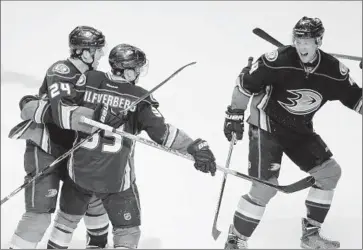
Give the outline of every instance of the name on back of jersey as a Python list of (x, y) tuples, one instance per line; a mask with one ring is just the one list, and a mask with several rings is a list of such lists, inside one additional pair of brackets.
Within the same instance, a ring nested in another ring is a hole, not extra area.
[[(98, 103), (103, 103), (113, 108), (127, 109), (132, 103), (134, 100), (125, 96), (121, 95), (116, 95), (105, 93), (98, 93), (94, 91), (90, 90), (86, 90), (83, 98), (84, 102), (89, 103), (95, 104)], [(129, 110), (133, 112), (136, 110), (136, 106), (134, 106)]]

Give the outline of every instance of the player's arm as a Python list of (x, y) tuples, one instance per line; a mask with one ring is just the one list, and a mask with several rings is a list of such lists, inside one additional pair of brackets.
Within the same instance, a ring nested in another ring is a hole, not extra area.
[(144, 130), (152, 140), (158, 143), (158, 144), (166, 146), (179, 151), (183, 153), (187, 153), (187, 146), (194, 141), (183, 131), (172, 125), (165, 122), (165, 119), (158, 109), (154, 106), (146, 103), (142, 103), (138, 116), (138, 130)]
[[(93, 109), (77, 105), (83, 97), (84, 93), (84, 87), (86, 79), (85, 75), (82, 75), (78, 80), (76, 84), (64, 81), (59, 77), (53, 78), (51, 82), (54, 82), (49, 86), (59, 86), (59, 87), (50, 87), (48, 93), (43, 94), (43, 99), (36, 96), (24, 96), (20, 102), (21, 114), (22, 119), (26, 120), (30, 119), (37, 123), (54, 123), (62, 128), (85, 132), (86, 133), (92, 133), (92, 127), (86, 124), (80, 122), (80, 118), (84, 116), (88, 118), (92, 118), (94, 113)], [(46, 78), (42, 86), (40, 92), (43, 92), (48, 89), (44, 87), (49, 79)], [(52, 96), (48, 98), (49, 91)], [(62, 85), (64, 90), (59, 90)]]
[[(70, 72), (70, 70), (67, 65), (61, 63), (60, 62), (47, 71), (46, 80), (46, 92), (49, 99), (52, 118), (53, 122), (60, 127), (64, 129), (72, 129), (72, 117), (74, 116), (74, 112), (79, 108), (78, 104), (82, 99), (83, 94), (81, 91), (77, 91), (76, 86), (76, 82), (80, 74)], [(61, 68), (65, 66), (65, 69)], [(70, 73), (63, 73), (68, 72)]]
[(342, 82), (343, 83), (337, 83), (338, 87), (336, 90), (337, 96), (341, 103), (347, 107), (361, 114), (362, 114), (362, 88), (358, 86), (351, 76), (348, 75), (347, 79)]
[(165, 122), (165, 119), (156, 107), (149, 104), (143, 103), (139, 109), (138, 120), (139, 129), (146, 131), (150, 138), (157, 143), (173, 149), (183, 153), (189, 153), (194, 157), (195, 161), (194, 167), (199, 170), (214, 175), (216, 170), (215, 158), (208, 145), (207, 142), (201, 139), (193, 140), (187, 133), (171, 124)]
[(232, 95), (231, 104), (227, 107), (224, 125), (224, 133), (227, 139), (230, 141), (232, 137), (232, 133), (236, 133), (236, 139), (240, 141), (243, 137), (244, 127), (244, 113), (247, 108), (250, 98), (253, 94), (257, 94), (261, 92), (265, 87), (268, 83), (265, 81), (267, 80), (271, 70), (266, 66), (261, 56), (256, 62), (251, 65), (250, 64), (243, 68), (241, 72), (237, 77), (236, 82)]

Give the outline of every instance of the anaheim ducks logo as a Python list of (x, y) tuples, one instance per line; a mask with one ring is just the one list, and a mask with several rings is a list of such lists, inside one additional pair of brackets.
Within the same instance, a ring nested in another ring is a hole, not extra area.
[(273, 50), (273, 51), (266, 53), (265, 54), (265, 58), (270, 62), (272, 62), (276, 60), (278, 56), (278, 52), (277, 50)]
[(341, 62), (339, 62), (340, 73), (344, 76), (349, 72), (349, 69)]
[(323, 98), (319, 92), (309, 89), (298, 89), (296, 90), (287, 90), (287, 91), (295, 96), (296, 97), (292, 97), (286, 98), (292, 103), (286, 103), (279, 101), (278, 102), (281, 106), (289, 112), (296, 115), (305, 115), (313, 112), (317, 110), (320, 106)]
[(76, 86), (79, 86), (80, 87), (85, 85), (86, 83), (86, 77), (83, 73), (79, 78), (76, 84)]
[(70, 72), (70, 70), (68, 66), (62, 63), (59, 63), (55, 65), (52, 70), (54, 72), (62, 74), (69, 74)]

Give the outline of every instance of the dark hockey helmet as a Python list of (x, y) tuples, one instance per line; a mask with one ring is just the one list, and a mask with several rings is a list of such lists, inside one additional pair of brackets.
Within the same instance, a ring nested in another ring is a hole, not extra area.
[(325, 29), (320, 19), (318, 18), (311, 18), (304, 16), (297, 22), (293, 29), (293, 37), (296, 38), (313, 38), (322, 39)]
[(110, 51), (109, 58), (109, 63), (112, 69), (116, 71), (121, 71), (127, 69), (132, 69), (139, 68), (143, 67), (146, 63), (147, 62), (145, 53), (140, 49), (134, 46), (127, 44), (120, 44), (116, 46)]
[(69, 47), (72, 49), (78, 49), (97, 48), (101, 48), (105, 46), (105, 37), (102, 33), (102, 32), (92, 27), (88, 26), (77, 26), (69, 35)]

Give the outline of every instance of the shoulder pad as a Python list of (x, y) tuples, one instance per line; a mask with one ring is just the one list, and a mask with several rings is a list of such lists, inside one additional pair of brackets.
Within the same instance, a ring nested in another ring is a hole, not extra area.
[(342, 62), (339, 61), (339, 70), (342, 76), (344, 76), (348, 74), (349, 72), (349, 68), (345, 66)]
[(290, 46), (279, 47), (279, 48), (272, 51), (268, 52), (261, 56), (262, 60), (265, 65), (270, 67), (274, 67), (291, 66), (291, 59), (290, 54), (295, 50), (292, 46), (288, 45)]
[(87, 78), (85, 74), (82, 74), (77, 81), (76, 84), (77, 87), (81, 87), (85, 85), (87, 80)]
[(264, 54), (264, 58), (268, 61), (271, 62), (276, 61), (276, 60), (278, 57), (278, 51), (277, 49), (272, 51), (271, 51)]
[[(158, 108), (159, 106), (159, 105), (158, 101), (154, 98), (152, 94), (150, 94), (146, 99), (145, 97), (144, 102), (146, 102), (153, 106), (154, 107)], [(143, 88), (139, 86), (135, 86), (140, 92), (141, 95), (138, 96), (140, 97), (146, 94), (147, 93), (149, 92)]]
[(321, 58), (321, 64), (317, 70), (316, 73), (324, 74), (324, 75), (328, 76), (337, 80), (343, 80), (347, 78), (349, 74), (350, 71), (348, 67), (343, 64), (343, 63), (333, 56), (324, 52), (320, 50)]
[(52, 76), (56, 75), (57, 76), (66, 78), (71, 79), (77, 76), (77, 77), (82, 74), (67, 60), (60, 60), (53, 64), (47, 71), (47, 76)]
[(95, 70), (90, 70), (92, 71), (88, 71), (81, 75), (81, 76), (78, 80), (76, 85), (78, 86), (82, 86), (86, 84), (94, 87), (98, 87), (103, 81), (103, 80), (107, 78), (104, 72)]
[(150, 102), (153, 107), (157, 108), (159, 107), (159, 103), (154, 97), (151, 93), (146, 100)]

